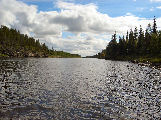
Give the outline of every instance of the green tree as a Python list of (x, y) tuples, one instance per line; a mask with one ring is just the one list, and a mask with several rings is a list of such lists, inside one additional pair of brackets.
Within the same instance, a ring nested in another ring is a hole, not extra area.
[(143, 49), (144, 36), (144, 32), (141, 26), (140, 24), (139, 36), (138, 36), (137, 49), (138, 53), (137, 51), (138, 55), (142, 55), (144, 50), (143, 51), (144, 47)]
[(115, 59), (119, 51), (118, 50), (118, 45), (116, 39), (117, 41), (116, 35), (116, 31), (114, 35), (112, 35), (112, 39), (109, 43), (106, 50), (107, 57), (106, 55), (107, 59), (109, 56), (111, 59)]
[(156, 19), (154, 15), (153, 24), (153, 33), (157, 34), (155, 33), (157, 33), (157, 28)]

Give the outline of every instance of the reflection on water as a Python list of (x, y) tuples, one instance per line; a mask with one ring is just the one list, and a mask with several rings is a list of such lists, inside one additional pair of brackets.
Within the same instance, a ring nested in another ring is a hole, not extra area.
[(25, 119), (122, 119), (161, 119), (161, 110), (160, 112), (161, 100), (161, 71), (146, 67), (142, 67), (132, 63), (100, 60), (96, 59), (55, 59), (43, 58), (39, 59), (29, 58), (27, 59), (1, 59), (0, 62), (0, 119), (18, 119), (16, 118)]

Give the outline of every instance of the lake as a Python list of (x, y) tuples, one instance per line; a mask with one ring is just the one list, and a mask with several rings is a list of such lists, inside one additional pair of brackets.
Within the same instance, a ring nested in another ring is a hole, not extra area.
[(53, 58), (14, 58), (12, 59), (0, 59), (0, 119), (45, 119), (43, 120), (52, 119), (58, 119), (62, 120), (69, 119), (98, 119), (102, 120), (107, 119), (111, 120), (118, 119), (116, 120), (133, 119), (153, 119), (159, 120), (161, 117), (161, 71), (159, 70), (127, 62), (112, 61), (96, 59), (77, 58), (73, 59)]

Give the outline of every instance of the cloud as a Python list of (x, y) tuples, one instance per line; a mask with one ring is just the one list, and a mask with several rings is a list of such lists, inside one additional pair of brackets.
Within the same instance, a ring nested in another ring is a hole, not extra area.
[(100, 38), (96, 38), (91, 35), (83, 36), (81, 33), (80, 35), (69, 37), (65, 39), (60, 37), (61, 38), (53, 39), (53, 37), (47, 37), (46, 39), (49, 43), (46, 44), (51, 45), (50, 43), (52, 42), (53, 43), (52, 46), (57, 49), (60, 50), (69, 51), (75, 54), (80, 54), (84, 56), (86, 55), (90, 55), (98, 53), (101, 49), (106, 47), (107, 43), (108, 42)]
[(152, 2), (161, 2), (161, 0), (149, 0)]
[(154, 7), (153, 7), (149, 9), (151, 10), (149, 11), (154, 11)]
[(159, 6), (155, 8), (160, 9), (161, 9), (161, 6)]
[(51, 2), (55, 0), (19, 0), (17, 1), (29, 2)]
[[(125, 14), (127, 15), (116, 17), (111, 17), (107, 14), (105, 14), (98, 12), (98, 7), (94, 4), (88, 4), (84, 5), (65, 2), (59, 1), (56, 5), (60, 11), (38, 11), (37, 6), (33, 5), (28, 5), (21, 1), (11, 0), (0, 0), (0, 25), (4, 25), (18, 29), (23, 33), (34, 36), (36, 39), (40, 39), (41, 42), (45, 42), (51, 49), (52, 45), (56, 50), (63, 50), (68, 52), (81, 54), (83, 56), (96, 54), (104, 48), (105, 48), (113, 33), (117, 31), (118, 34), (123, 35), (131, 28), (142, 25), (143, 28), (146, 28), (147, 24), (153, 21), (144, 18), (140, 18), (130, 13)], [(75, 35), (71, 36), (63, 37), (63, 32), (73, 33)], [(157, 19), (158, 23), (161, 23), (161, 19)], [(158, 28), (160, 28), (161, 24), (158, 24)]]
[[(113, 31), (117, 31), (119, 33), (125, 33), (128, 29), (133, 28), (140, 25), (141, 22), (142, 24), (144, 20), (145, 24), (149, 22), (149, 21), (143, 18), (139, 18), (135, 16), (130, 13), (128, 13), (124, 16), (117, 17), (113, 18), (108, 16), (107, 14), (103, 14), (97, 11), (98, 7), (94, 4), (81, 5), (77, 4), (62, 2), (58, 2), (58, 5), (57, 5), (62, 11), (56, 16), (52, 18), (50, 22), (55, 24), (59, 24), (64, 26), (66, 31), (71, 32), (77, 33), (84, 32), (88, 32), (98, 34), (105, 33), (109, 33), (111, 34), (115, 32)], [(133, 23), (131, 22), (132, 20), (133, 22)]]

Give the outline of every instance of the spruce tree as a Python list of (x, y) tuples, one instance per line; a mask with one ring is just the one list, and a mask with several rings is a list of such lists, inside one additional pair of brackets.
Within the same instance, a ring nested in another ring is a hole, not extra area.
[(156, 19), (154, 15), (153, 24), (153, 33), (155, 33), (156, 35), (157, 31)]

